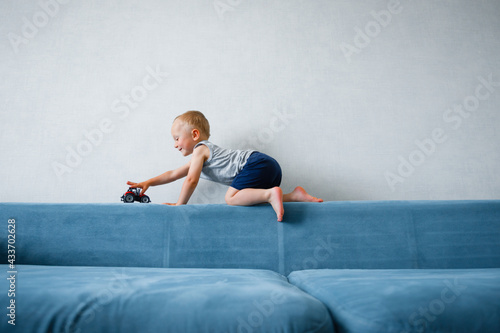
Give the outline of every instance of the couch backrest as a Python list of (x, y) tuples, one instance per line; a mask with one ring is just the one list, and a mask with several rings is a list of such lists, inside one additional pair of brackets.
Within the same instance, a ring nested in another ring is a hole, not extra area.
[(322, 268), (364, 269), (405, 268), (481, 268), (500, 267), (500, 201), (375, 201), (363, 202), (285, 203), (285, 222), (279, 224), (270, 206), (239, 207), (223, 205), (189, 205), (178, 207), (149, 204), (52, 204), (0, 203), (1, 227), (3, 231), (0, 238), (0, 263), (7, 263), (7, 226), (9, 218), (15, 220), (16, 264), (160, 267), (185, 268), (252, 268), (269, 269), (286, 275), (295, 270)]

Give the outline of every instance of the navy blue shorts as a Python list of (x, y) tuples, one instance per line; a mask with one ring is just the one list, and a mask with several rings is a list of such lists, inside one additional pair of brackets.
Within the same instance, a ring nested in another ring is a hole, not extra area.
[(248, 159), (247, 162), (241, 171), (234, 179), (230, 186), (238, 190), (241, 190), (246, 188), (267, 189), (280, 185), (282, 176), (282, 172), (280, 166), (276, 160), (265, 154), (258, 152), (253, 152)]

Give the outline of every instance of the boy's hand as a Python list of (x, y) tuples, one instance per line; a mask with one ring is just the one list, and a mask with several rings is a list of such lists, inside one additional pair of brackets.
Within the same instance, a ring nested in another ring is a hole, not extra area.
[(145, 193), (149, 187), (150, 185), (146, 182), (135, 183), (135, 182), (128, 181), (127, 184), (128, 185), (132, 188), (141, 188), (141, 195)]
[(174, 203), (162, 203), (165, 205), (175, 206), (178, 204)]

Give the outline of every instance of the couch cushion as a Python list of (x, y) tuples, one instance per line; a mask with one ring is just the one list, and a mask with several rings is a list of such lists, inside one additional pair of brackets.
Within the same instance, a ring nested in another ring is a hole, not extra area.
[[(321, 302), (292, 285), (282, 275), (266, 270), (134, 268), (41, 266), (19, 265), (16, 284), (16, 330), (22, 332), (204, 332), (333, 332), (332, 322), (327, 309)], [(7, 332), (10, 326), (5, 319), (0, 324), (0, 331)], [(0, 294), (0, 304), (8, 304), (7, 292)], [(8, 290), (7, 281), (2, 279), (1, 290)], [(8, 265), (1, 265), (0, 269), (6, 273)]]
[(311, 270), (294, 272), (289, 275), (289, 281), (320, 300), (327, 306), (339, 332), (447, 332), (500, 332), (500, 269), (471, 269), (469, 270)]
[[(16, 263), (31, 265), (139, 267), (196, 268), (240, 268), (278, 270), (278, 251), (276, 215), (270, 206), (244, 207), (237, 207), (225, 205), (187, 205), (176, 207), (154, 204), (48, 204), (0, 203), (0, 227), (7, 229), (7, 220), (14, 218), (16, 222), (16, 247), (24, 249), (16, 255)], [(0, 263), (7, 264), (7, 246), (0, 248)], [(5, 239), (0, 237), (0, 244)]]
[[(16, 219), (16, 247), (23, 249), (16, 254), (16, 263), (35, 265), (156, 267), (183, 268), (240, 268), (272, 270), (286, 275), (293, 271), (309, 269), (390, 269), (493, 268), (500, 267), (500, 200), (486, 201), (335, 202), (313, 203), (285, 203), (284, 223), (277, 223), (275, 214), (270, 205), (263, 205), (248, 207), (221, 205), (186, 205), (177, 207), (149, 204), (44, 204), (0, 203), (0, 229), (7, 230), (8, 219)], [(7, 246), (0, 246), (0, 263), (7, 263)], [(6, 237), (0, 237), (0, 245), (6, 245)]]
[(499, 244), (500, 234), (500, 201), (429, 201), (418, 204), (412, 204), (410, 209), (414, 231), (414, 241), (417, 249), (418, 265), (412, 268), (433, 269), (495, 268), (500, 267), (500, 248)]

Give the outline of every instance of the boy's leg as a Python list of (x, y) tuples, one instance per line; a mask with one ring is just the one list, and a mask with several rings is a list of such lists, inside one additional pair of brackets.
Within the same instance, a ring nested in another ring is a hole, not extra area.
[(270, 203), (277, 215), (277, 220), (282, 221), (284, 213), (283, 202), (283, 194), (281, 188), (277, 187), (274, 187), (270, 189), (255, 189), (249, 188), (238, 190), (230, 186), (225, 197), (226, 203), (230, 205), (234, 205), (247, 206), (254, 205), (262, 203)]
[(323, 202), (323, 200), (319, 198), (314, 197), (308, 194), (301, 186), (297, 186), (292, 192), (287, 194), (283, 195), (283, 201), (286, 202)]

